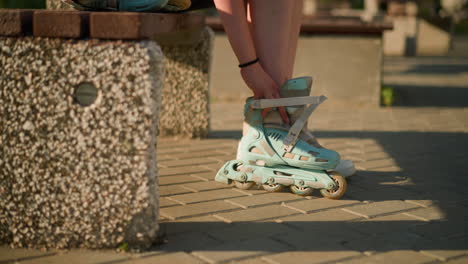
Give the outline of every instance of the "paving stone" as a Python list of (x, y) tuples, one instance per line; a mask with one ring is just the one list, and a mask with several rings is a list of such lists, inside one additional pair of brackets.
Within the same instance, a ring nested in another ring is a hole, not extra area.
[(290, 209), (280, 205), (270, 205), (268, 206), (252, 208), (225, 213), (219, 213), (215, 215), (215, 216), (220, 218), (227, 222), (251, 221), (255, 221), (271, 219), (282, 217), (289, 215), (300, 214), (296, 210)]
[[(281, 241), (294, 247), (300, 250), (325, 250), (334, 245), (340, 245), (345, 242), (361, 238), (365, 237), (364, 236), (345, 225), (344, 222), (338, 221), (321, 221), (315, 222), (311, 221), (307, 222), (300, 222), (297, 221), (293, 222), (285, 222), (284, 224), (296, 230), (287, 233), (287, 234), (279, 236), (274, 236), (276, 240)], [(328, 248), (321, 248), (324, 244)]]
[(33, 21), (33, 32), (34, 36), (39, 37), (66, 38), (80, 38), (85, 36), (88, 32), (89, 12), (71, 11), (39, 10), (34, 12)]
[(160, 209), (161, 208), (168, 207), (172, 206), (181, 205), (181, 204), (175, 201), (168, 199), (165, 197), (160, 197), (159, 202)]
[(271, 264), (267, 262), (266, 262), (259, 257), (257, 258), (251, 258), (239, 261), (234, 261), (228, 263), (232, 264)]
[(391, 158), (391, 157), (387, 152), (383, 151), (378, 151), (374, 152), (368, 153), (363, 153), (357, 156), (360, 158), (364, 161), (369, 161), (385, 159)]
[(188, 152), (190, 152), (194, 154), (195, 157), (197, 153), (203, 153), (215, 151), (219, 151), (220, 148), (223, 148), (218, 145), (209, 143), (210, 144), (198, 144), (197, 143), (193, 144), (187, 145), (186, 150)]
[(291, 249), (285, 245), (270, 239), (266, 238), (261, 238), (235, 243), (231, 243), (225, 244), (202, 251), (193, 251), (192, 254), (210, 263), (214, 263), (225, 262), (264, 255), (269, 254), (273, 252), (278, 252), (287, 251)]
[(409, 199), (404, 201), (410, 203), (415, 204), (422, 207), (430, 207), (436, 205), (437, 203), (436, 201), (425, 199)]
[(19, 9), (0, 9), (0, 36), (20, 36), (25, 35), (32, 32), (32, 24), (33, 10)]
[(210, 202), (200, 203), (183, 206), (170, 207), (166, 208), (161, 208), (160, 212), (163, 216), (173, 220), (179, 218), (192, 216), (196, 216), (206, 214), (238, 209), (240, 207), (221, 201), (212, 201)]
[(210, 157), (210, 159), (218, 162), (219, 163), (223, 164), (228, 161), (231, 160), (235, 160), (236, 158), (236, 152), (232, 152), (227, 154), (221, 155), (219, 155), (214, 157)]
[(176, 153), (178, 154), (170, 155), (172, 156), (182, 160), (184, 159), (188, 159), (196, 157), (199, 158), (206, 158), (219, 156), (224, 154), (218, 151), (203, 151), (201, 152), (197, 152), (195, 156), (193, 152)]
[(208, 191), (210, 190), (225, 189), (232, 188), (232, 186), (221, 183), (219, 183), (214, 181), (210, 181), (208, 182), (198, 182), (194, 183), (184, 184), (183, 187), (191, 191), (196, 192)]
[(396, 166), (397, 165), (395, 161), (391, 158), (385, 158), (387, 159), (370, 160), (372, 161), (356, 162), (355, 164), (356, 166), (362, 169), (369, 170), (377, 168), (392, 166)]
[(237, 222), (230, 224), (224, 224), (228, 226), (226, 228), (209, 230), (207, 233), (212, 237), (220, 241), (229, 242), (235, 242), (258, 238), (264, 237), (281, 236), (293, 231), (295, 231), (288, 226), (270, 221), (265, 222)]
[(459, 183), (452, 184), (443, 182), (437, 183), (443, 187), (439, 189), (434, 193), (434, 189), (435, 179), (429, 182), (420, 183), (416, 186), (403, 186), (403, 188), (413, 191), (417, 192), (420, 194), (418, 198), (421, 198), (422, 195), (429, 198), (436, 204), (444, 204), (445, 206), (456, 207), (460, 203), (467, 200), (468, 197), (466, 195), (462, 190), (458, 191)]
[(118, 253), (114, 250), (98, 251), (76, 249), (68, 252), (64, 251), (60, 252), (59, 254), (47, 257), (35, 259), (30, 259), (21, 261), (21, 263), (32, 264), (61, 264), (65, 263), (70, 264), (84, 264), (105, 263), (122, 262), (129, 259), (129, 256), (122, 253)]
[(158, 146), (162, 149), (178, 148), (191, 149), (203, 147), (203, 148), (208, 146), (211, 147), (228, 146), (232, 145), (232, 140), (228, 139), (216, 139), (212, 138), (204, 139), (196, 139), (198, 138), (190, 139), (175, 138), (167, 137), (163, 137), (161, 138), (165, 141), (164, 142), (161, 146)]
[(224, 163), (229, 160), (225, 160), (224, 162), (213, 163), (200, 165), (200, 167), (203, 167), (204, 169), (209, 171), (213, 173), (213, 180), (216, 173), (224, 164)]
[(468, 226), (468, 219), (450, 219), (447, 221), (439, 221), (427, 222), (424, 224), (419, 225), (410, 227), (409, 230), (412, 232), (433, 240), (435, 240), (446, 237), (446, 238), (450, 238), (464, 236), (468, 236), (468, 231), (465, 226)]
[(425, 221), (442, 220), (447, 219), (446, 213), (444, 211), (437, 207), (432, 207), (428, 208), (422, 208), (415, 210), (410, 211), (405, 213), (406, 215), (414, 217), (422, 220)]
[(408, 250), (396, 250), (392, 251), (374, 255), (368, 257), (356, 258), (346, 261), (341, 261), (338, 263), (349, 264), (384, 264), (405, 263), (417, 264), (428, 263), (432, 263), (435, 259), (424, 255), (414, 251)]
[(156, 263), (161, 264), (199, 264), (206, 263), (191, 255), (184, 252), (175, 252), (177, 253), (159, 254), (152, 256), (145, 257), (143, 258), (133, 259), (127, 262), (123, 262), (123, 264), (127, 263), (128, 264), (152, 264)]
[(37, 261), (42, 258), (55, 255), (59, 252), (55, 251), (46, 251), (31, 249), (23, 249), (19, 248), (13, 249), (8, 246), (2, 245), (4, 246), (0, 246), (0, 263), (10, 263), (21, 262), (27, 260), (35, 260)]
[(289, 216), (277, 219), (277, 222), (290, 224), (294, 225), (295, 222), (301, 223), (314, 222), (320, 222), (324, 221), (329, 222), (334, 222), (334, 221), (338, 222), (353, 221), (351, 220), (361, 219), (362, 217), (354, 214), (343, 211), (339, 209), (332, 209), (328, 210), (315, 212), (308, 214), (302, 214), (291, 216)]
[(402, 232), (408, 230), (410, 227), (424, 223), (420, 220), (406, 215), (402, 213), (399, 213), (390, 215), (381, 216), (369, 219), (364, 219), (357, 221), (347, 222), (345, 225), (364, 234), (373, 235), (382, 233), (395, 232)]
[(192, 191), (188, 189), (184, 188), (180, 185), (170, 185), (166, 186), (161, 186), (160, 189), (160, 195), (161, 197), (174, 195), (179, 194), (191, 193)]
[(331, 263), (335, 263), (338, 261), (349, 258), (359, 256), (360, 254), (359, 252), (348, 250), (343, 250), (336, 248), (338, 249), (334, 249), (319, 251), (293, 251), (262, 257), (270, 263), (285, 264), (289, 264), (293, 262), (297, 264)]
[(166, 243), (155, 248), (155, 249), (159, 251), (172, 252), (190, 252), (200, 250), (211, 250), (209, 249), (219, 246), (220, 242), (212, 238), (201, 232), (194, 231), (196, 232), (181, 233), (174, 235), (168, 235), (166, 238)]
[(365, 204), (353, 206), (352, 207), (342, 208), (342, 210), (367, 218), (371, 218), (380, 215), (388, 214), (403, 211), (409, 210), (413, 208), (418, 208), (418, 206), (413, 204), (402, 202), (404, 201), (397, 201), (386, 201), (376, 202)]
[[(165, 148), (158, 146), (157, 150), (157, 154), (160, 155), (177, 155), (181, 153), (188, 153), (185, 148), (181, 146), (182, 147), (169, 147)], [(159, 145), (159, 142), (158, 143)]]
[(185, 158), (183, 159), (181, 158), (177, 160), (172, 161), (168, 161), (164, 162), (164, 165), (167, 167), (177, 167), (190, 166), (197, 165), (214, 163), (218, 163), (218, 161), (205, 157), (201, 157), (203, 158), (196, 157), (198, 158)]
[(242, 192), (250, 196), (258, 195), (262, 195), (266, 193), (266, 191), (259, 185), (254, 185), (253, 187), (247, 190), (238, 189), (238, 191)]
[(437, 258), (442, 261), (446, 261), (450, 259), (466, 255), (468, 255), (468, 237), (459, 237), (461, 238), (449, 239), (440, 239), (432, 241), (427, 241), (423, 244), (419, 244), (418, 248), (422, 250), (420, 252), (431, 257)]
[(192, 173), (209, 172), (209, 170), (202, 168), (204, 167), (198, 166), (188, 166), (186, 167), (164, 168), (159, 169), (159, 175), (160, 177), (176, 175), (187, 175)]
[(207, 172), (203, 173), (197, 173), (189, 174), (193, 177), (200, 179), (204, 181), (213, 181), (215, 179), (216, 173), (212, 172)]
[(379, 143), (374, 141), (374, 144), (369, 144), (363, 147), (364, 152), (368, 153), (379, 152), (385, 152), (385, 149)]
[(223, 189), (219, 190), (214, 190), (188, 194), (178, 195), (173, 196), (169, 197), (170, 199), (178, 202), (182, 204), (186, 204), (197, 203), (207, 201), (211, 201), (231, 198), (236, 197), (241, 197), (246, 195), (233, 189)]
[(185, 175), (182, 175), (178, 176), (173, 176), (159, 177), (159, 184), (160, 186), (177, 184), (186, 183), (196, 182), (200, 182), (201, 180), (198, 178), (197, 178), (190, 176)]
[(173, 220), (165, 222), (160, 224), (161, 229), (168, 235), (193, 232), (195, 231), (204, 232), (210, 232), (219, 229), (227, 229), (230, 225), (219, 219), (210, 215), (205, 216), (185, 218), (177, 220)]
[(428, 240), (416, 234), (408, 232), (392, 232), (388, 233), (384, 233), (353, 240), (347, 241), (342, 245), (350, 249), (355, 250), (362, 252), (380, 252), (397, 250), (404, 249), (410, 249), (417, 248), (419, 244), (426, 242)]
[(402, 170), (402, 168), (398, 166), (387, 166), (385, 167), (377, 168), (373, 168), (372, 171), (381, 172), (401, 172)]
[(446, 264), (464, 264), (468, 263), (468, 256), (464, 257), (463, 257), (451, 260), (445, 263)]
[(177, 159), (177, 157), (176, 155), (168, 154), (160, 154), (157, 156), (158, 166), (159, 167), (167, 168), (165, 167), (168, 167), (163, 165), (163, 164), (165, 161), (169, 161)]
[[(230, 199), (226, 200), (226, 201), (237, 205), (243, 208), (254, 207), (262, 205), (273, 204), (277, 204), (288, 201), (302, 200), (305, 198), (289, 193), (264, 193), (255, 196), (255, 197), (250, 196), (238, 198)], [(306, 201), (310, 202), (309, 200)]]
[(150, 39), (162, 34), (184, 30), (201, 30), (204, 25), (204, 19), (203, 15), (197, 14), (174, 14), (152, 13), (120, 12), (93, 12), (90, 17), (90, 35), (92, 38), (111, 39)]
[[(366, 171), (359, 171), (349, 181), (350, 188), (345, 195), (349, 198), (357, 199), (362, 201), (381, 200), (390, 200), (396, 197), (400, 199), (404, 198), (408, 199), (415, 198), (421, 198), (421, 196), (407, 189), (402, 188), (404, 184), (408, 184), (409, 178), (408, 176), (400, 172), (388, 172)], [(353, 191), (357, 187), (366, 190), (362, 192)]]
[(344, 200), (334, 200), (323, 198), (316, 198), (318, 199), (305, 200), (294, 202), (288, 202), (283, 205), (287, 207), (295, 209), (301, 212), (306, 213), (327, 209), (349, 206), (355, 204), (359, 204), (359, 201), (342, 199)]

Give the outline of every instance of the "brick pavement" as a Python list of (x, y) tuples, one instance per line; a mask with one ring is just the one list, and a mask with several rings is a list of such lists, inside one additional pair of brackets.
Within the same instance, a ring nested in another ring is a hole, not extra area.
[(342, 200), (334, 201), (321, 198), (318, 191), (310, 197), (300, 197), (289, 192), (269, 193), (261, 189), (241, 190), (214, 182), (214, 175), (226, 159), (234, 159), (241, 126), (241, 103), (213, 104), (213, 131), (208, 139), (192, 140), (173, 138), (161, 138), (158, 144), (161, 192), (161, 226), (166, 234), (166, 243), (143, 253), (117, 253), (113, 251), (44, 251), (0, 248), (0, 264), (17, 259), (21, 263), (59, 263), (76, 261), (80, 263), (214, 263), (223, 262), (246, 263), (375, 263), (465, 263), (468, 259), (468, 235), (465, 228), (468, 224), (468, 198), (464, 193), (468, 177), (466, 161), (468, 155), (465, 149), (468, 144), (468, 108), (401, 108), (345, 111), (324, 107), (316, 112), (310, 122), (324, 146), (340, 151), (345, 158), (353, 160), (360, 170), (349, 182), (349, 190)]

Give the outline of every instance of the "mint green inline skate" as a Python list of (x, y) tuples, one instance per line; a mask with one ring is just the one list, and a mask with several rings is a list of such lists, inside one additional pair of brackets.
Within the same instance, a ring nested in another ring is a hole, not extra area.
[[(281, 99), (265, 99), (255, 100), (251, 98), (247, 99), (244, 110), (246, 126), (244, 130), (244, 134), (239, 144), (237, 159), (229, 161), (218, 171), (215, 180), (227, 184), (234, 183), (239, 189), (248, 189), (257, 184), (261, 184), (265, 190), (273, 192), (280, 191), (288, 185), (292, 192), (299, 195), (311, 195), (314, 189), (319, 189), (324, 197), (332, 199), (340, 199), (346, 191), (347, 186), (346, 179), (334, 170), (340, 162), (340, 156), (337, 152), (323, 148), (315, 139), (313, 135), (307, 130), (307, 122), (308, 118), (318, 105), (328, 98), (324, 96), (315, 97), (309, 96), (312, 80), (309, 76), (288, 80), (281, 88)], [(293, 126), (284, 124), (276, 108), (281, 106), (285, 106)], [(266, 117), (262, 118), (261, 111), (266, 108), (273, 108)]]

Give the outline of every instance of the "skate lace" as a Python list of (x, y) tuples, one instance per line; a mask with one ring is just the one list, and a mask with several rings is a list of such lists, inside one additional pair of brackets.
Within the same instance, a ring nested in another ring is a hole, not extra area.
[(292, 106), (309, 105), (302, 114), (290, 128), (287, 136), (283, 140), (283, 149), (290, 152), (297, 142), (299, 136), (309, 117), (316, 108), (323, 102), (328, 98), (322, 95), (323, 96), (316, 96), (294, 97), (274, 99), (261, 99), (252, 101), (251, 106), (254, 109), (261, 109), (275, 107), (283, 107)]

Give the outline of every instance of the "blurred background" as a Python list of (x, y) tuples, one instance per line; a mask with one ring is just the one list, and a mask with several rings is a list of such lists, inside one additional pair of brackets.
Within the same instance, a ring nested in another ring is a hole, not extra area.
[(45, 8), (46, 4), (46, 0), (0, 0), (0, 8), (29, 8), (36, 9)]
[[(346, 18), (359, 18), (366, 21), (371, 21), (380, 20), (385, 18), (382, 14), (393, 16), (407, 15), (409, 9), (414, 10), (415, 15), (452, 34), (468, 34), (468, 0), (304, 0), (304, 15), (311, 17), (321, 17), (328, 16)], [(46, 0), (0, 0), (0, 8), (26, 8), (37, 9), (46, 8)], [(210, 9), (209, 14), (216, 15), (215, 11)]]

